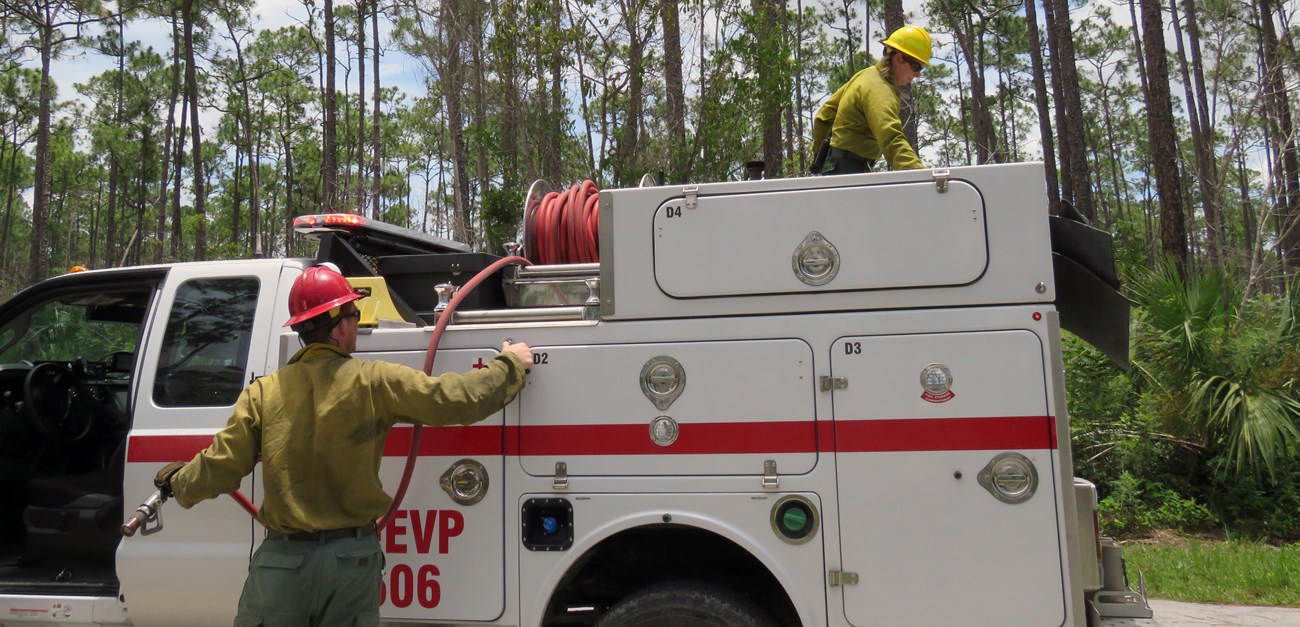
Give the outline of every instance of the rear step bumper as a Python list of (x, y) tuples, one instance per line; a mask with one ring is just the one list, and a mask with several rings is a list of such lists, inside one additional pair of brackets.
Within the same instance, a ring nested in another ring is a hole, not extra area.
[(115, 597), (7, 595), (0, 593), (0, 625), (29, 625), (56, 624), (68, 626), (124, 626), (130, 624), (125, 604)]

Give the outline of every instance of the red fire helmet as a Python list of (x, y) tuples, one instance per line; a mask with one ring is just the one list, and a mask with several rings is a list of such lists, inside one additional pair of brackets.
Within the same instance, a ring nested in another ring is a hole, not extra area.
[(288, 304), (291, 317), (283, 326), (291, 326), (299, 324), (344, 304), (365, 297), (364, 293), (352, 287), (340, 273), (328, 266), (313, 266), (297, 277), (290, 291)]

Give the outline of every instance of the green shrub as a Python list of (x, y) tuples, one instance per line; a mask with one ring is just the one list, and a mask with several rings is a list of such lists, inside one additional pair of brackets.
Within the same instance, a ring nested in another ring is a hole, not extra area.
[(1191, 533), (1216, 529), (1231, 536), (1274, 541), (1300, 539), (1300, 321), (1300, 286), (1281, 293), (1257, 292), (1248, 300), (1235, 282), (1213, 270), (1182, 277), (1171, 265), (1155, 270), (1135, 272), (1125, 278), (1132, 300), (1132, 365), (1126, 372), (1114, 367), (1098, 352), (1067, 333), (1063, 343), (1075, 473), (1097, 483), (1104, 525), (1110, 533), (1129, 537), (1162, 528)]
[(1140, 478), (1126, 471), (1110, 487), (1110, 493), (1099, 503), (1099, 513), (1105, 533), (1119, 537), (1134, 537), (1159, 529), (1169, 529), (1185, 533), (1199, 533), (1212, 529), (1218, 525), (1218, 519), (1209, 508), (1193, 499), (1187, 498), (1157, 482)]
[(1293, 461), (1273, 480), (1249, 476), (1229, 481), (1214, 481), (1207, 491), (1207, 498), (1216, 511), (1220, 511), (1225, 530), (1230, 536), (1271, 540), (1292, 541), (1300, 539), (1300, 466)]

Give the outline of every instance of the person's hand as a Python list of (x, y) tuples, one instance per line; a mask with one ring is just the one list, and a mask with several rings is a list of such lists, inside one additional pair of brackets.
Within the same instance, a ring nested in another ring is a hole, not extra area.
[(187, 462), (171, 462), (160, 469), (155, 476), (154, 483), (155, 487), (163, 493), (163, 495), (169, 498), (173, 496), (173, 491), (171, 485), (171, 480), (175, 474), (185, 466)]
[(524, 366), (526, 372), (530, 371), (534, 363), (532, 351), (526, 343), (515, 343), (510, 340), (506, 340), (502, 345), (502, 352), (509, 352), (513, 353), (520, 359)]

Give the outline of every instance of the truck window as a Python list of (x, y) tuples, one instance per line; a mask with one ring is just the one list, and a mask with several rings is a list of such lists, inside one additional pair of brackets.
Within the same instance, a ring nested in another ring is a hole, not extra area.
[[(12, 459), (58, 442), (28, 439), (22, 414), (17, 408), (33, 409), (39, 419), (71, 415), (77, 418), (58, 425), (89, 425), (86, 434), (104, 435), (115, 445), (118, 431), (128, 423), (130, 384), (142, 326), (151, 301), (152, 285), (134, 285), (128, 288), (89, 285), (59, 291), (0, 322), (0, 444), (0, 458)], [(89, 388), (90, 396), (77, 396), (71, 390)], [(29, 381), (28, 376), (39, 369), (41, 375)], [(85, 385), (73, 388), (72, 380)], [(66, 404), (75, 397), (77, 404)]]
[(165, 332), (153, 394), (155, 403), (162, 407), (232, 406), (243, 388), (259, 286), (258, 279), (251, 277), (190, 280), (178, 287)]
[(0, 329), (0, 363), (67, 361), (80, 357), (98, 363), (111, 364), (118, 353), (134, 354), (139, 335), (139, 329), (148, 301), (148, 293), (109, 293), (97, 292), (93, 294), (79, 294), (45, 302), (10, 321)]

